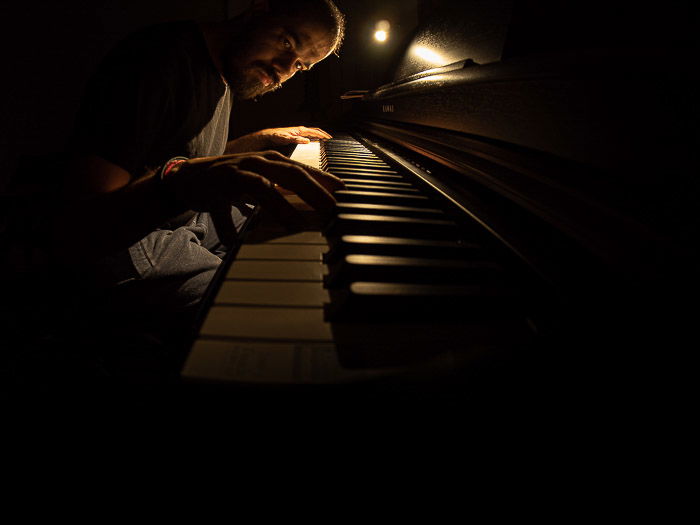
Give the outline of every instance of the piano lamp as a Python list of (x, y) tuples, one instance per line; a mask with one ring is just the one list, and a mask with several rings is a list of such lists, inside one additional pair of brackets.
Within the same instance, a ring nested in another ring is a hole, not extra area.
[(375, 26), (374, 37), (375, 41), (381, 43), (385, 42), (388, 38), (389, 34), (390, 23), (386, 20), (379, 20)]

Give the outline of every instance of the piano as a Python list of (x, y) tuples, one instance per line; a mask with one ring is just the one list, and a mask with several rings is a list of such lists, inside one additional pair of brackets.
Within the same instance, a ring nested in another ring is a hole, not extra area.
[[(219, 388), (352, 393), (407, 392), (418, 395), (499, 397), (506, 400), (554, 398), (575, 389), (580, 397), (601, 396), (625, 385), (636, 391), (637, 379), (676, 352), (687, 321), (681, 302), (694, 286), (692, 241), (698, 230), (692, 212), (697, 186), (690, 176), (690, 137), (684, 114), (687, 102), (685, 56), (617, 47), (516, 53), (518, 10), (494, 13), (482, 2), (464, 2), (463, 9), (475, 9), (495, 30), (478, 33), (500, 39), (491, 57), (482, 50), (437, 67), (426, 67), (414, 52), (456, 19), (438, 11), (413, 37), (394, 81), (355, 96), (352, 114), (330, 129), (334, 139), (296, 148), (291, 158), (335, 173), (348, 187), (336, 193), (338, 204), (333, 219), (324, 223), (291, 196), (307, 219), (306, 226), (293, 232), (270, 223), (258, 209), (213, 281), (183, 361), (181, 376), (185, 383)], [(462, 24), (444, 44), (448, 52), (471, 38)], [(487, 5), (510, 9), (512, 2), (495, 2)]]

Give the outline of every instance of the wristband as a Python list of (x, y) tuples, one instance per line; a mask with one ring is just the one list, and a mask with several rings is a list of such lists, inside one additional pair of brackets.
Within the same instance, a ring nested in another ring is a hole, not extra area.
[(187, 157), (179, 156), (172, 158), (165, 163), (161, 168), (159, 174), (159, 179), (162, 181), (167, 174), (176, 166), (189, 160)]

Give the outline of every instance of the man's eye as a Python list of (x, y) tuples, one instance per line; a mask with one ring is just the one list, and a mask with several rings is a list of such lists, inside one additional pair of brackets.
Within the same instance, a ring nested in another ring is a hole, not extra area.
[(284, 47), (287, 49), (290, 49), (292, 46), (291, 42), (288, 39), (284, 38), (283, 38), (282, 42)]

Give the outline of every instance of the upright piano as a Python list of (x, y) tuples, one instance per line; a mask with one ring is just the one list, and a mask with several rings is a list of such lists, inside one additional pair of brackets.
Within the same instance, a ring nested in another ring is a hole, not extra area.
[[(437, 10), (413, 36), (394, 81), (356, 96), (352, 113), (330, 130), (334, 139), (298, 148), (291, 158), (326, 169), (343, 179), (347, 188), (336, 193), (337, 207), (333, 219), (324, 222), (298, 203), (308, 223), (297, 231), (270, 223), (259, 209), (214, 279), (180, 374), (186, 383), (229, 388), (279, 389), (332, 392), (411, 392), (419, 395), (492, 396), (513, 400), (543, 394), (554, 398), (574, 383), (581, 396), (595, 395), (609, 378), (619, 386), (678, 352), (687, 312), (681, 305), (693, 288), (696, 181), (691, 176), (692, 154), (687, 62), (684, 53), (639, 44), (547, 49), (515, 45), (524, 38), (520, 22), (537, 19), (511, 2), (461, 2), (462, 7)], [(432, 55), (463, 53), (458, 59), (432, 68), (426, 61), (426, 45)]]

